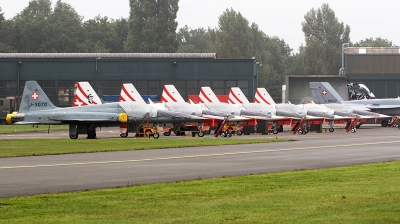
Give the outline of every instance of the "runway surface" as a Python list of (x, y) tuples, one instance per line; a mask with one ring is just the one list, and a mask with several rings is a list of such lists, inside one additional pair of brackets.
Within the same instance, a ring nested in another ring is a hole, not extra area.
[[(234, 136), (234, 138), (263, 138), (290, 137), (299, 141), (227, 146), (197, 147), (98, 153), (76, 154), (45, 156), (6, 158), (0, 158), (0, 197), (6, 197), (58, 192), (68, 192), (72, 191), (118, 187), (150, 183), (169, 182), (223, 177), (285, 171), (311, 169), (398, 160), (400, 156), (400, 131), (397, 129), (366, 126), (355, 133), (348, 133), (339, 130), (332, 133), (310, 133), (306, 135), (293, 135), (287, 132), (276, 135), (264, 135)], [(113, 130), (97, 134), (103, 137), (115, 137)], [(15, 137), (0, 136), (0, 138), (17, 138), (14, 136), (37, 136), (37, 133), (25, 134), (11, 135)], [(43, 137), (43, 133), (38, 134)], [(62, 136), (59, 132), (57, 136)]]

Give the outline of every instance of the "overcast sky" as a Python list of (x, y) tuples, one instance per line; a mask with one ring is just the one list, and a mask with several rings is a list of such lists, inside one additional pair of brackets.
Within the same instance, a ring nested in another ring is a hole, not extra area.
[[(296, 1), (292, 0), (185, 0), (180, 0), (177, 20), (179, 28), (187, 25), (193, 29), (197, 28), (218, 27), (218, 18), (227, 8), (231, 8), (237, 12), (240, 12), (250, 23), (255, 22), (263, 32), (269, 36), (276, 36), (282, 39), (296, 52), (301, 44), (304, 43), (304, 36), (301, 28), (301, 24), (304, 20), (304, 15), (313, 8), (317, 9), (324, 3), (328, 3), (330, 7), (335, 13), (338, 20), (350, 26), (351, 30), (350, 37), (352, 42), (356, 42), (372, 37), (374, 38), (379, 37), (390, 40), (396, 45), (400, 45), (400, 34), (398, 25), (400, 25), (400, 1), (392, 0), (382, 0), (378, 1), (366, 0), (337, 0), (335, 1), (311, 0)], [(129, 17), (129, 0), (61, 0), (69, 4), (86, 20), (92, 19), (98, 15), (116, 19)], [(0, 6), (7, 20), (11, 18), (28, 6), (30, 0), (0, 0)], [(53, 6), (57, 0), (52, 0)]]

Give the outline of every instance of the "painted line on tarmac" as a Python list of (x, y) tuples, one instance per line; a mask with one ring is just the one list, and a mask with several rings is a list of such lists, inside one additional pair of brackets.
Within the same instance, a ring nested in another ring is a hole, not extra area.
[(363, 143), (340, 145), (323, 146), (301, 147), (281, 149), (272, 149), (249, 151), (236, 152), (220, 153), (199, 155), (183, 156), (164, 157), (154, 158), (148, 158), (131, 160), (109, 161), (101, 161), (83, 162), (75, 163), (53, 164), (49, 164), (47, 165), (43, 164), (27, 166), (18, 166), (0, 167), (0, 169), (11, 169), (32, 168), (55, 167), (68, 166), (91, 165), (106, 164), (121, 163), (144, 162), (149, 161), (166, 160), (181, 159), (194, 158), (207, 157), (224, 156), (231, 155), (250, 154), (272, 152), (278, 152), (299, 150), (320, 149), (332, 148), (339, 147), (351, 147), (371, 145), (376, 145), (389, 144), (400, 143), (400, 141), (392, 141), (388, 142), (379, 142)]

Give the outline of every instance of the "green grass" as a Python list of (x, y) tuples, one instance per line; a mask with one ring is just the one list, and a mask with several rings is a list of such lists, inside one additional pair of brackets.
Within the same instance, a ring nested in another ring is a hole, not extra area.
[(385, 163), (329, 169), (298, 171), (206, 180), (135, 186), (122, 188), (57, 194), (47, 194), (32, 196), (0, 199), (0, 223), (319, 223), (400, 223), (400, 178), (398, 174), (400, 167), (399, 161)]
[(20, 133), (25, 132), (47, 132), (50, 126), (50, 130), (50, 131), (59, 130), (68, 130), (69, 126), (67, 125), (51, 125), (53, 126), (43, 125), (0, 125), (0, 134)]
[(34, 139), (12, 140), (2, 140), (1, 143), (0, 157), (24, 156), (43, 155), (49, 155), (75, 153), (101, 152), (110, 151), (142, 150), (149, 149), (167, 148), (190, 147), (202, 146), (225, 145), (274, 142), (291, 141), (288, 139), (256, 139), (220, 138), (212, 139), (214, 138), (178, 138), (148, 139), (144, 138), (140, 139), (128, 138), (119, 138), (117, 139), (78, 139), (74, 140), (68, 139)]

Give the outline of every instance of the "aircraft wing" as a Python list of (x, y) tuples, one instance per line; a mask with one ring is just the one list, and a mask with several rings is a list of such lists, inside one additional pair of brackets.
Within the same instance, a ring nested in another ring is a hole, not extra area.
[(18, 121), (20, 122), (16, 122), (13, 124), (22, 125), (30, 125), (33, 124), (31, 125), (36, 124), (42, 124), (39, 122), (34, 122), (22, 121)]
[(391, 109), (400, 108), (400, 106), (398, 105), (381, 105), (373, 104), (371, 105), (365, 105), (366, 108), (373, 109)]
[(345, 116), (334, 115), (334, 117), (332, 118), (327, 118), (327, 120), (348, 120), (353, 118), (355, 117)]
[[(252, 118), (248, 118), (239, 116), (233, 116), (228, 118), (228, 121), (245, 121), (250, 119)], [(202, 117), (209, 119), (223, 120), (225, 120), (226, 117), (213, 115), (209, 115), (203, 114)]]
[(276, 116), (274, 115), (269, 117), (261, 116), (243, 116), (250, 119), (253, 119), (267, 121), (280, 121), (284, 120), (299, 119), (299, 118), (295, 117), (297, 118), (292, 117), (280, 116)]

